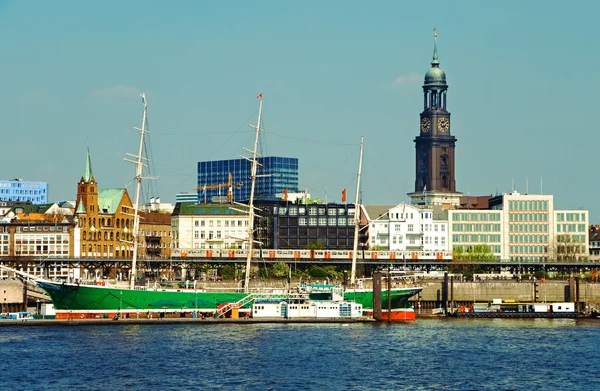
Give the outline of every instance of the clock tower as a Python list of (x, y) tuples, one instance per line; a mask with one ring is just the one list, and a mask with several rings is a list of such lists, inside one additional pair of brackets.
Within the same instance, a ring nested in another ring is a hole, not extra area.
[(414, 139), (416, 151), (416, 171), (414, 192), (409, 194), (415, 204), (441, 204), (458, 205), (461, 193), (456, 193), (455, 174), (455, 144), (457, 140), (451, 133), (450, 114), (447, 110), (447, 86), (445, 73), (439, 66), (437, 47), (437, 34), (434, 28), (434, 45), (433, 58), (430, 69), (426, 73), (423, 87), (424, 101), (424, 108), (420, 116), (420, 134)]

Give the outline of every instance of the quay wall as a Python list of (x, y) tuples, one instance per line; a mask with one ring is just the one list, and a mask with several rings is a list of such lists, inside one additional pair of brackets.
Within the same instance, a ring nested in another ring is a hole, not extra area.
[[(490, 281), (488, 282), (455, 282), (452, 288), (448, 287), (448, 299), (450, 300), (452, 295), (455, 301), (466, 301), (471, 302), (486, 301), (490, 301), (494, 299), (512, 300), (526, 302), (534, 301), (534, 284), (530, 282), (520, 282)], [(558, 302), (566, 301), (567, 282), (557, 281), (547, 281), (545, 282), (538, 282), (537, 289), (537, 301)], [(590, 303), (600, 303), (600, 283), (594, 283), (580, 282), (579, 287), (579, 298), (581, 302)], [(426, 301), (436, 301), (441, 300), (442, 294), (442, 283), (437, 281), (421, 284), (424, 288), (421, 294), (421, 300)], [(571, 297), (571, 302), (575, 299)]]

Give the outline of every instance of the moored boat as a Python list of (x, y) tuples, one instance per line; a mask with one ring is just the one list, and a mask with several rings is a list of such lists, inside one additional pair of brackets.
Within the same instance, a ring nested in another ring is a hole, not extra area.
[(461, 307), (456, 311), (449, 314), (449, 316), (460, 317), (491, 318), (575, 318), (579, 315), (576, 310), (574, 302), (539, 303), (527, 302), (520, 302), (509, 300), (494, 299), (492, 302), (480, 303), (475, 303), (469, 308)]
[[(343, 298), (361, 305), (364, 316), (373, 317), (374, 297), (372, 289), (350, 288), (344, 290), (340, 287), (335, 287), (325, 284), (308, 284), (300, 287), (300, 289), (309, 293), (309, 297), (313, 300), (334, 300), (333, 293), (338, 289)], [(382, 320), (401, 321), (406, 321), (415, 320), (415, 313), (413, 308), (409, 301), (410, 298), (419, 293), (422, 289), (421, 287), (395, 287), (390, 289), (391, 300), (389, 300), (390, 306), (390, 310), (388, 314), (388, 290), (382, 289), (381, 295), (382, 297)]]

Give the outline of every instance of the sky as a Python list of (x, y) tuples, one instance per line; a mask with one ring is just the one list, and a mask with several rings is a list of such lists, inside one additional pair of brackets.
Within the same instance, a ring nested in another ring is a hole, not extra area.
[(456, 190), (472, 196), (507, 193), (554, 194), (555, 209), (589, 209), (591, 223), (600, 224), (597, 171), (599, 79), (595, 74), (600, 60), (597, 25), (600, 2), (592, 1), (427, 1), (223, 1), (73, 1), (33, 2), (0, 0), (0, 131), (2, 135), (0, 178), (48, 182), (50, 201), (74, 200), (89, 146), (94, 174), (100, 188), (127, 187), (133, 198), (135, 167), (123, 160), (127, 153), (137, 153), (142, 115), (141, 92), (147, 94), (152, 174), (158, 176), (145, 196), (161, 197), (162, 202), (174, 202), (176, 193), (196, 190), (198, 161), (240, 158), (253, 148), (254, 130), (247, 125), (257, 123), (259, 93), (263, 94), (263, 116), (260, 152), (266, 156), (287, 156), (299, 158), (299, 187), (317, 198), (340, 202), (342, 189), (347, 188), (350, 203), (355, 197), (361, 136), (365, 141), (360, 186), (363, 204), (395, 205), (407, 200), (415, 181), (415, 138), (419, 133), (419, 113), (423, 110), (422, 83), (433, 53), (433, 28), (437, 29), (440, 67), (446, 72), (453, 134), (456, 138)]

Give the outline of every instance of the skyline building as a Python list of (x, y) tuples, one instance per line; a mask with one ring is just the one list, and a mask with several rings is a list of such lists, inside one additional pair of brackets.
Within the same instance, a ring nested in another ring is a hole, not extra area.
[[(232, 201), (239, 202), (249, 200), (251, 189), (251, 162), (246, 159), (232, 159), (228, 160), (203, 161), (198, 163), (198, 203), (205, 203), (218, 202), (222, 203), (227, 202), (227, 192), (232, 191)], [(269, 200), (282, 199), (276, 195), (281, 194), (286, 190), (290, 193), (298, 193), (298, 159), (289, 157), (258, 157), (257, 175), (254, 194), (254, 198), (258, 200)]]
[(12, 180), (0, 180), (0, 201), (30, 202), (36, 205), (48, 203), (48, 186), (46, 182), (32, 181), (25, 181), (19, 177)]

